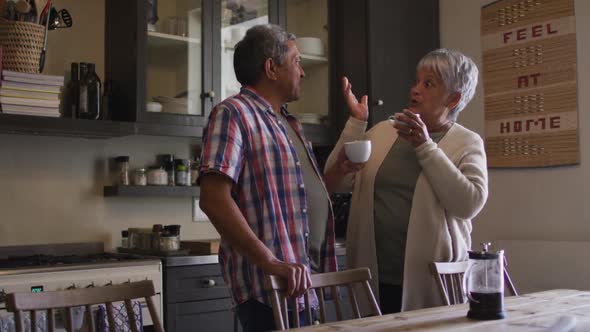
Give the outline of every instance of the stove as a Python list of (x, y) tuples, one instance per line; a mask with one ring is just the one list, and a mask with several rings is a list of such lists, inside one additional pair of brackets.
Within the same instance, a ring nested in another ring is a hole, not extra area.
[[(7, 293), (16, 292), (37, 292), (89, 287), (98, 287), (144, 280), (152, 280), (157, 294), (154, 299), (160, 319), (162, 319), (162, 264), (159, 259), (149, 258), (127, 254), (107, 253), (102, 250), (102, 244), (79, 244), (69, 245), (51, 245), (15, 247), (0, 247), (0, 315), (6, 315), (4, 299)], [(152, 325), (145, 300), (141, 300), (144, 321), (144, 325)]]
[(9, 256), (5, 258), (0, 258), (0, 269), (31, 267), (53, 267), (69, 265), (91, 264), (100, 263), (117, 263), (121, 262), (141, 259), (141, 257), (115, 253), (94, 253), (96, 254), (74, 255), (51, 255), (41, 254), (25, 256)]

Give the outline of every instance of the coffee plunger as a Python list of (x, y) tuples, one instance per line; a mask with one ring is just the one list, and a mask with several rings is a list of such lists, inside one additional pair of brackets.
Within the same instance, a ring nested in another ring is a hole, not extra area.
[(469, 309), (467, 317), (482, 320), (488, 320), (501, 319), (505, 318), (504, 303), (504, 254), (503, 250), (492, 252), (488, 251), (492, 243), (481, 243), (483, 252), (469, 251), (469, 258), (468, 267), (464, 275), (463, 285), (465, 293), (469, 300)]

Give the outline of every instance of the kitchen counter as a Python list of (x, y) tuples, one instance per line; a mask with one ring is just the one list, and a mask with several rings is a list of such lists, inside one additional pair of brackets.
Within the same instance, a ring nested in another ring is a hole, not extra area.
[[(164, 266), (174, 267), (179, 266), (205, 265), (208, 264), (218, 264), (218, 257), (217, 253), (212, 255), (198, 255), (178, 256), (174, 256), (158, 257), (161, 259)], [(337, 256), (346, 256), (346, 249), (345, 244), (343, 239), (337, 239), (335, 246), (335, 252)]]
[(172, 267), (181, 266), (204, 265), (209, 264), (218, 264), (218, 254), (212, 255), (198, 255), (180, 256), (176, 256), (160, 257), (164, 266), (168, 266)]

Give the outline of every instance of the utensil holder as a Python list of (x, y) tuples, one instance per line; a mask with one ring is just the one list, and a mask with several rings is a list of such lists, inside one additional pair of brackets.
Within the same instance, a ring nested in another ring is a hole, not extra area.
[(27, 73), (39, 73), (40, 57), (44, 41), (45, 27), (41, 25), (33, 23), (0, 19), (0, 45), (2, 45), (2, 59), (3, 69)]

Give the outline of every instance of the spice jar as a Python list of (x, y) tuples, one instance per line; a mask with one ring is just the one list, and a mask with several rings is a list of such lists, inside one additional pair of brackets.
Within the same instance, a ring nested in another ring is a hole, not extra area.
[(139, 232), (140, 234), (139, 228), (129, 228), (128, 231), (128, 248), (133, 249), (139, 249), (141, 245), (140, 243), (140, 239)]
[(147, 178), (146, 169), (144, 168), (138, 168), (140, 169), (136, 169), (133, 174), (133, 184), (137, 186), (143, 186), (147, 185)]
[(129, 185), (129, 156), (119, 156), (114, 159), (117, 163), (118, 175), (118, 184), (121, 185)]
[(173, 186), (174, 186), (176, 182), (175, 177), (175, 172), (174, 155), (172, 154), (164, 154), (166, 155), (161, 155), (161, 162), (163, 167), (167, 174), (167, 178), (168, 185)]
[(168, 235), (163, 235), (159, 237), (159, 250), (162, 251), (176, 251), (180, 249), (180, 240), (179, 236), (178, 236), (167, 234)]
[(147, 184), (150, 185), (167, 185), (168, 183), (168, 177), (166, 172), (162, 167), (158, 166), (153, 166), (148, 169), (147, 174)]
[(176, 167), (175, 177), (176, 185), (181, 186), (189, 186), (191, 185), (190, 174), (190, 161), (187, 159), (175, 159), (175, 169)]
[(121, 247), (124, 248), (129, 248), (128, 234), (129, 234), (128, 230), (123, 230), (121, 233), (122, 236), (121, 241)]

